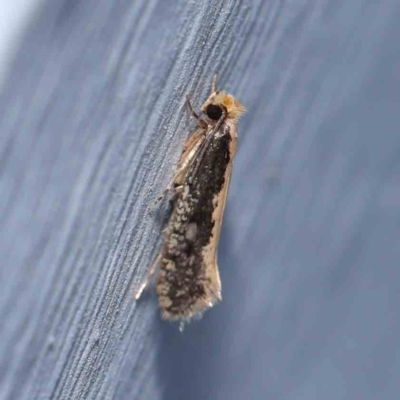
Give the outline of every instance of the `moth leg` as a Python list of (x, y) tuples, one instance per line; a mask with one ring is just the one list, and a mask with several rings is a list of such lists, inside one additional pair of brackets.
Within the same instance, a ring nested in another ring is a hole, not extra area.
[[(159, 203), (172, 188), (175, 183), (180, 175), (187, 167), (186, 165), (182, 165), (176, 172), (174, 176), (168, 184), (167, 186), (159, 197), (157, 198), (148, 206), (149, 210), (153, 209), (155, 205)], [(175, 188), (175, 193), (179, 192), (180, 191)], [(181, 188), (181, 184), (176, 187)]]
[(178, 194), (183, 192), (184, 186), (185, 185), (179, 185), (175, 187), (174, 190), (175, 194)]
[(137, 301), (147, 286), (151, 278), (154, 274), (157, 266), (161, 260), (162, 254), (160, 251), (156, 259), (149, 269), (146, 277), (141, 284), (135, 295), (135, 300)]
[(165, 196), (171, 189), (174, 182), (176, 178), (176, 174), (170, 182), (169, 182), (167, 186), (159, 197), (154, 200), (148, 207), (149, 210), (152, 210)]
[(186, 100), (186, 104), (189, 110), (192, 115), (196, 120), (199, 126), (199, 127), (204, 129), (208, 126), (206, 122), (195, 112), (190, 101), (189, 97), (187, 95)]
[(217, 75), (218, 74), (214, 74), (212, 81), (211, 90), (211, 94), (212, 94), (216, 91)]
[[(173, 177), (164, 190), (161, 195), (150, 204), (148, 208), (151, 210), (155, 205), (159, 203), (172, 188), (174, 184), (181, 181), (183, 175), (197, 155), (197, 151), (194, 150), (195, 148), (200, 146), (203, 135), (203, 130), (197, 130), (192, 136), (187, 139), (185, 146), (186, 147), (182, 155), (176, 171)], [(201, 121), (205, 122), (200, 118)]]

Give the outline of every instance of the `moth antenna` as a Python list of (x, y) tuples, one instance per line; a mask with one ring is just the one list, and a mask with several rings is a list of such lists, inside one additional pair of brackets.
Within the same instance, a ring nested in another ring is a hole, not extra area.
[(215, 92), (216, 91), (217, 75), (218, 74), (214, 74), (212, 81), (211, 92), (211, 94)]

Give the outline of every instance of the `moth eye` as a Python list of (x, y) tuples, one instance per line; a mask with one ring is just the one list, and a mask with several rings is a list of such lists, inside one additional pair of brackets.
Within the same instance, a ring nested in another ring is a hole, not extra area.
[(220, 106), (211, 104), (207, 107), (206, 113), (209, 118), (213, 120), (219, 120), (222, 114), (222, 109)]

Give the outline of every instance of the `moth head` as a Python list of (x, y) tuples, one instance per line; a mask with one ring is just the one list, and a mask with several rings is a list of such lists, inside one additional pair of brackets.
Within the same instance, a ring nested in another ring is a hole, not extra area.
[(202, 112), (207, 115), (208, 118), (215, 121), (219, 120), (225, 111), (226, 115), (226, 119), (236, 122), (242, 116), (245, 111), (245, 109), (241, 103), (235, 98), (231, 95), (225, 92), (217, 90), (213, 93), (209, 97), (202, 107)]

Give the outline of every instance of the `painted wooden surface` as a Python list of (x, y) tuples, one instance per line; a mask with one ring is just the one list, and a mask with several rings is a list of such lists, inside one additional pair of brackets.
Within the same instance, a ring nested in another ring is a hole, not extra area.
[[(240, 1), (68, 0), (47, 2), (24, 37), (0, 99), (0, 399), (308, 399), (395, 399), (398, 394), (400, 321), (398, 315), (400, 266), (400, 111), (400, 4), (395, 0), (376, 2), (364, 0)], [(206, 96), (213, 72), (218, 72), (220, 85), (236, 95), (249, 109), (240, 126), (240, 142), (221, 240), (219, 256), (224, 301), (180, 333), (176, 326), (160, 322), (154, 294), (149, 291), (137, 305), (132, 296), (157, 252), (166, 204), (149, 213), (147, 206), (167, 184), (192, 122), (183, 105), (187, 93), (198, 108)]]

